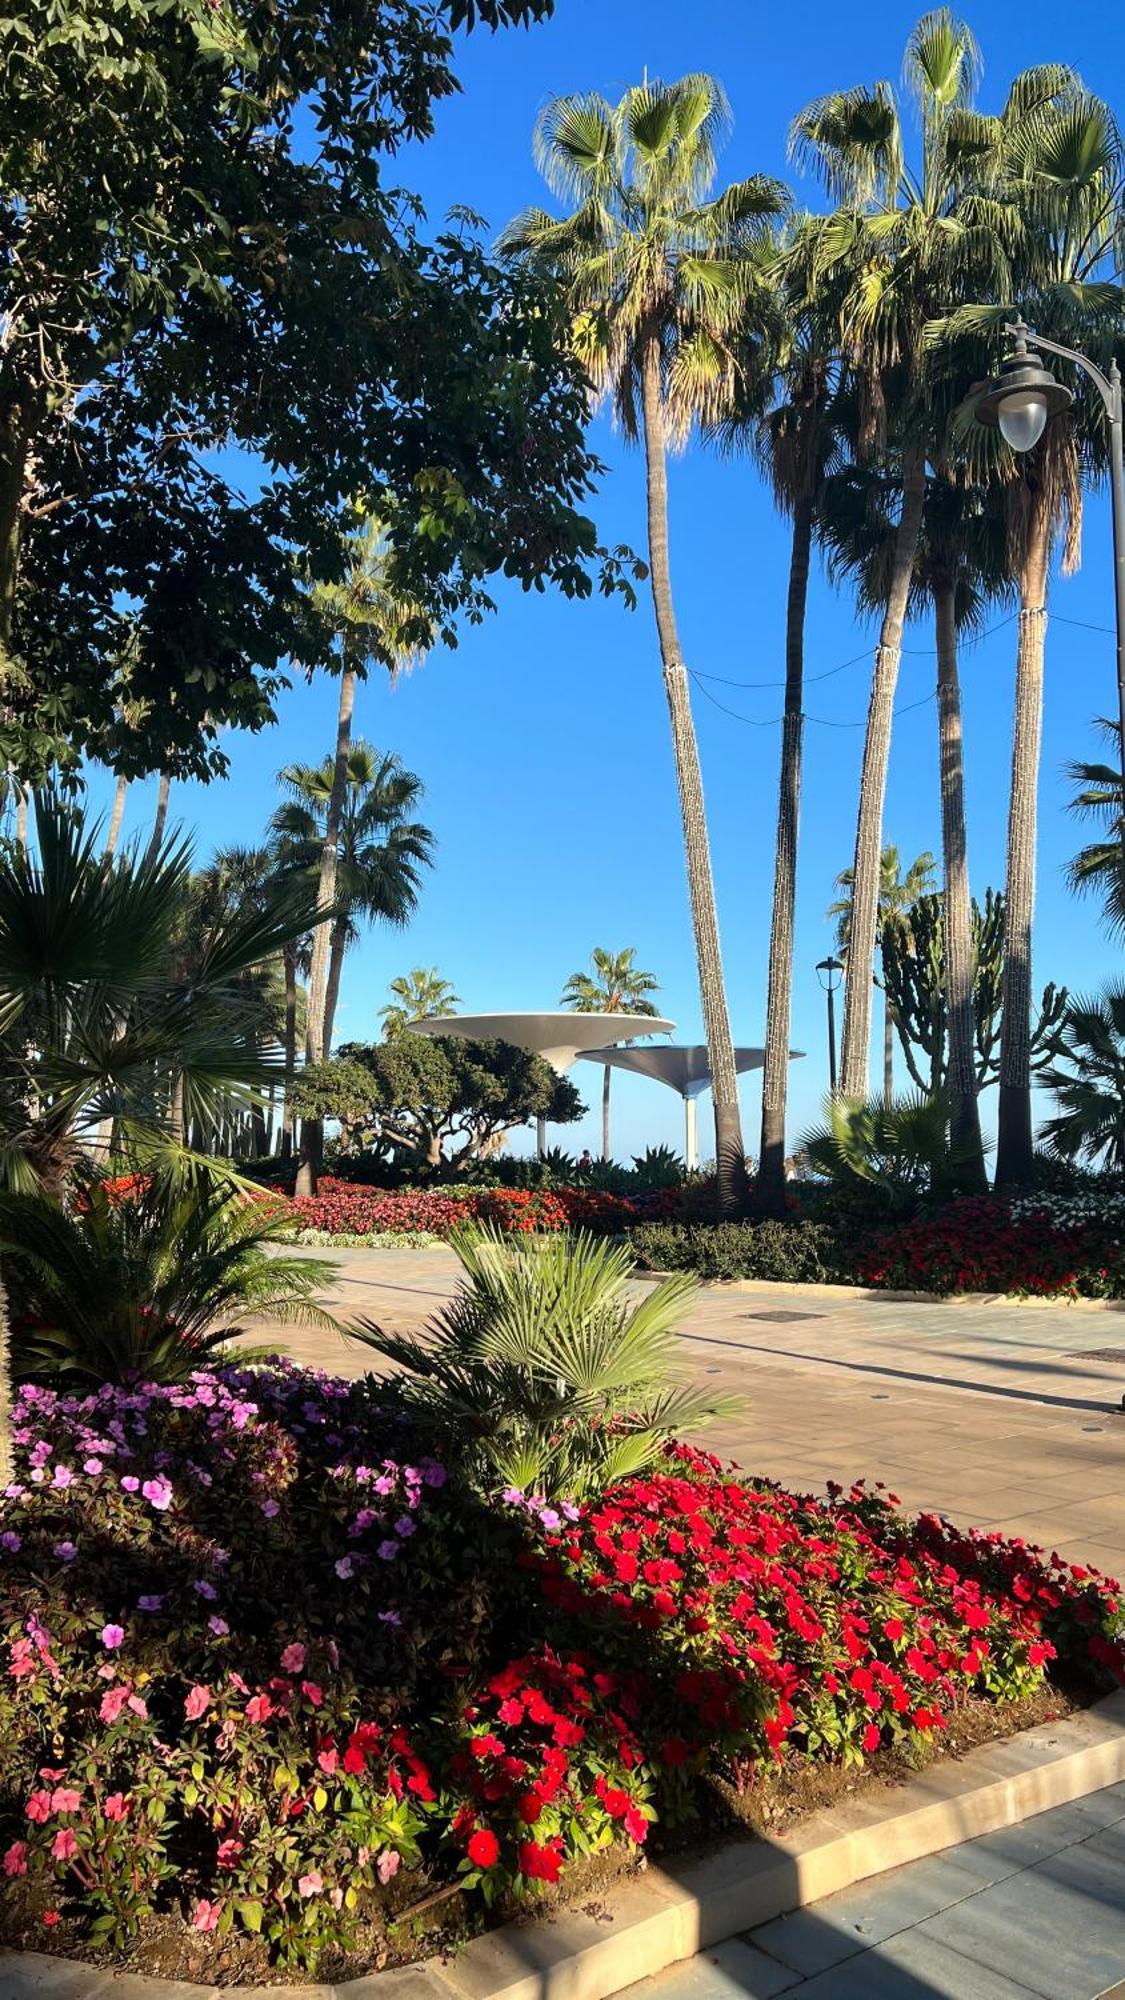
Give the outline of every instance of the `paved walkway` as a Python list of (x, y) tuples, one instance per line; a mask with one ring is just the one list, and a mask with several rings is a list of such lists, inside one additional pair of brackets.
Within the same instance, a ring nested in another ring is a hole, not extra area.
[[(909, 1507), (938, 1509), (962, 1524), (998, 1528), (1125, 1577), (1125, 1310), (1061, 1306), (904, 1303), (877, 1296), (837, 1299), (813, 1288), (702, 1289), (680, 1326), (686, 1362), (699, 1380), (744, 1397), (743, 1413), (707, 1431), (705, 1442), (747, 1469), (802, 1488), (821, 1489), (827, 1480), (882, 1479)], [(343, 1318), (367, 1316), (400, 1329), (419, 1327), (455, 1289), (458, 1268), (451, 1252), (439, 1248), (415, 1251), (339, 1250), (332, 1302)], [(278, 1343), (302, 1359), (344, 1373), (362, 1373), (372, 1359), (365, 1350), (324, 1335), (289, 1331)]]
[(783, 1993), (804, 2000), (1064, 2000), (1098, 2000), (1125, 1989), (1125, 1785), (1120, 1785), (878, 1878), (758, 1929), (629, 1989), (621, 2000), (772, 2000)]

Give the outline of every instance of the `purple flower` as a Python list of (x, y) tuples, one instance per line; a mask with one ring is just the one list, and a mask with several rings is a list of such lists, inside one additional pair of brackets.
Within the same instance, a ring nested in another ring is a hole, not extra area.
[(394, 1628), (400, 1628), (402, 1624), (402, 1615), (393, 1609), (377, 1614), (378, 1620)]
[(162, 1610), (164, 1602), (164, 1595), (151, 1593), (138, 1597), (137, 1607), (140, 1611), (148, 1613), (155, 1613)]
[(388, 1539), (378, 1544), (377, 1553), (380, 1559), (389, 1562), (395, 1560), (399, 1553), (400, 1547), (399, 1542)]
[(336, 1561), (334, 1566), (337, 1577), (342, 1580), (349, 1580), (354, 1574), (354, 1566), (351, 1556), (344, 1556)]
[(0, 1535), (0, 1547), (10, 1553), (17, 1553), (22, 1545), (22, 1537), (14, 1531), (9, 1530)]
[(77, 1556), (77, 1547), (72, 1541), (64, 1540), (55, 1544), (53, 1552), (58, 1559), (64, 1562), (71, 1562)]
[(280, 1503), (274, 1498), (268, 1498), (261, 1503), (260, 1510), (263, 1516), (268, 1519), (276, 1517), (280, 1510)]
[(539, 1518), (542, 1525), (550, 1530), (558, 1528), (561, 1524), (561, 1515), (552, 1508), (542, 1508), (539, 1514)]
[(192, 1585), (193, 1590), (200, 1596), (208, 1601), (214, 1601), (217, 1597), (217, 1592), (212, 1584), (204, 1579), (195, 1579)]
[(426, 1485), (435, 1488), (443, 1486), (447, 1480), (447, 1473), (444, 1467), (434, 1460), (425, 1460), (422, 1466), (423, 1481)]
[(208, 1620), (208, 1628), (215, 1636), (226, 1636), (229, 1632), (229, 1625), (221, 1616), (214, 1614)]

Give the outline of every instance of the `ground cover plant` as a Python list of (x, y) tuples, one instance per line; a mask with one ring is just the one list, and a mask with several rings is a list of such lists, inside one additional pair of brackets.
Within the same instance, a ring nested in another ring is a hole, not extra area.
[(467, 1222), (483, 1222), (509, 1233), (526, 1234), (578, 1228), (615, 1235), (647, 1219), (678, 1212), (679, 1193), (674, 1189), (654, 1189), (626, 1197), (586, 1187), (510, 1188), (451, 1185), (433, 1188), (383, 1190), (324, 1177), (315, 1196), (292, 1197), (288, 1212), (297, 1230), (318, 1232), (330, 1240), (357, 1236), (422, 1233), (443, 1238)]
[(383, 1383), (339, 1381), (282, 1363), (270, 1369), (200, 1371), (179, 1386), (105, 1387), (80, 1398), (25, 1384), (16, 1400), (16, 1474), (0, 1506), (0, 1916), (7, 1941), (85, 1952), (99, 1945), (143, 1965), (153, 1926), (174, 1924), (186, 1965), (206, 1973), (220, 1950), (238, 1950), (242, 1976), (261, 1979), (269, 1958), (331, 1976), (410, 1953), (402, 1914), (439, 1887), (458, 1888), (468, 1912), (540, 1894), (590, 1854), (635, 1854), (654, 1830), (689, 1831), (712, 1782), (765, 1797), (810, 1765), (853, 1766), (888, 1748), (917, 1760), (975, 1701), (1005, 1712), (1053, 1682), (1095, 1688), (1122, 1671), (1121, 1617), (1115, 1585), (993, 1536), (966, 1536), (857, 1488), (817, 1502), (738, 1475), (683, 1445), (580, 1503), (465, 1484), (453, 1430), (438, 1431)]

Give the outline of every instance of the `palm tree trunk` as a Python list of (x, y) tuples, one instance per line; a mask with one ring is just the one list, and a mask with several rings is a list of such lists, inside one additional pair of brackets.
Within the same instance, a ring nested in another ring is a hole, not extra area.
[[(283, 947), (283, 960), (285, 991), (285, 1011), (284, 1052), (287, 1087), (294, 1071), (296, 1060), (297, 987), (296, 982), (296, 949), (291, 943)], [(280, 1156), (284, 1161), (292, 1158), (294, 1143), (294, 1117), (287, 1089), (283, 1108)]]
[(1043, 495), (1036, 493), (1019, 579), (1020, 602), (1010, 803), (1008, 829), (1004, 953), (1001, 1002), (1000, 1073), (996, 1183), (998, 1187), (1023, 1187), (1030, 1181), (1033, 1165), (1030, 1076), (1032, 919), (1034, 910), (1038, 780), (1041, 736), (1049, 532), (1048, 510)]
[(330, 953), (325, 1002), (325, 1019), (323, 1035), (325, 1054), (330, 1052), (343, 968), (348, 940), (348, 919), (340, 915), (331, 926)]
[(602, 1105), (602, 1159), (608, 1162), (611, 1158), (610, 1143), (611, 1066), (606, 1064), (603, 1070)]
[(672, 601), (668, 546), (666, 446), (658, 343), (650, 336), (643, 361), (643, 403), (650, 577), (670, 718), (682, 820), (690, 902), (715, 1115), (718, 1212), (722, 1218), (739, 1213), (745, 1202), (746, 1177), (733, 1042), (726, 1000), (703, 791), (686, 669), (681, 654)]
[(157, 801), (152, 833), (147, 852), (147, 858), (153, 858), (159, 850), (164, 838), (169, 806), (170, 778), (166, 771), (161, 771), (159, 777)]
[(777, 842), (769, 952), (768, 990), (762, 1092), (761, 1144), (755, 1205), (761, 1214), (781, 1218), (785, 1213), (785, 1139), (792, 987), (797, 854), (803, 735), (803, 668), (804, 628), (812, 545), (813, 501), (810, 495), (798, 501), (794, 509), (786, 621), (786, 674), (777, 823)]
[(105, 853), (107, 858), (112, 858), (115, 854), (121, 828), (129, 781), (125, 776), (118, 774), (116, 781), (114, 800), (108, 825)]
[[(317, 911), (328, 910), (335, 901), (338, 860), (338, 844), (345, 798), (356, 676), (346, 657), (341, 670), (335, 759), (332, 786), (328, 803), (317, 893)], [(322, 921), (314, 929), (306, 1018), (306, 1062), (322, 1061), (327, 1053), (325, 1031), (330, 942), (328, 922)], [(298, 1194), (315, 1194), (318, 1170), (323, 1148), (323, 1121), (303, 1120), (301, 1150), (296, 1186)]]
[(170, 1100), (169, 1122), (171, 1140), (178, 1145), (183, 1145), (185, 1133), (184, 1104), (184, 1082), (182, 1073), (178, 1073), (173, 1082)]
[(21, 850), (26, 854), (28, 849), (28, 793), (26, 787), (20, 784), (17, 791), (16, 830), (16, 839)]
[(955, 578), (951, 575), (934, 582), (944, 894), (944, 944), (948, 1049), (947, 1084), (950, 1106), (950, 1139), (957, 1157), (958, 1176), (973, 1193), (985, 1190), (986, 1182), (976, 1076), (975, 1039), (974, 958), (964, 790), (963, 745), (955, 612)]
[(894, 1046), (895, 1038), (893, 1005), (884, 982), (883, 1037), (883, 1099), (888, 1105), (894, 1101)]
[(905, 618), (925, 499), (926, 473), (924, 452), (914, 449), (904, 455), (902, 504), (896, 536), (892, 575), (875, 658), (862, 767), (854, 865), (840, 1083), (842, 1096), (859, 1100), (867, 1096), (871, 1024), (872, 968), (876, 941), (884, 808), (894, 705)]

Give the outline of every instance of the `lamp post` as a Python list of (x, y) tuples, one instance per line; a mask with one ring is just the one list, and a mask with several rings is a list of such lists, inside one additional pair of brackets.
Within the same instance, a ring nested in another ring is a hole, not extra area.
[[(1123, 780), (1125, 788), (1125, 454), (1123, 450), (1123, 407), (1121, 374), (1114, 359), (1104, 372), (1085, 355), (1030, 330), (1020, 318), (1005, 329), (1014, 347), (976, 406), (977, 421), (998, 428), (1011, 449), (1019, 454), (1035, 448), (1050, 418), (1065, 411), (1073, 402), (1073, 393), (1044, 366), (1037, 350), (1041, 348), (1077, 366), (1094, 383), (1106, 411), (1110, 430), (1110, 472), (1115, 590), (1117, 684)], [(1120, 821), (1120, 838), (1125, 851), (1125, 811)]]
[(840, 959), (831, 954), (827, 958), (819, 962), (816, 968), (819, 980), (826, 994), (830, 1089), (834, 1096), (837, 1088), (837, 1069), (835, 1007), (835, 994), (845, 967)]

